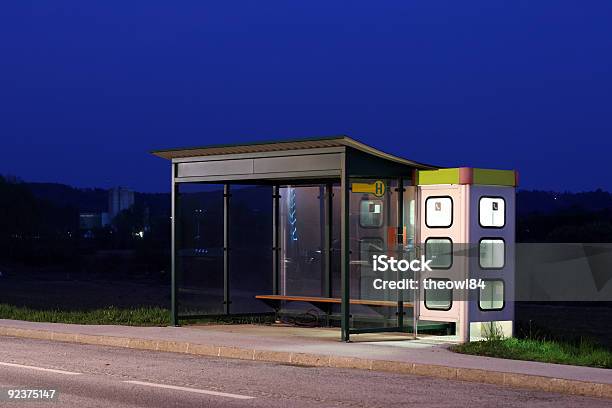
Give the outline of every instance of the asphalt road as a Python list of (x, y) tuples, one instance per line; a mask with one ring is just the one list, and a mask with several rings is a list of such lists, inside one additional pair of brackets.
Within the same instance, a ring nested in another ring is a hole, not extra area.
[(496, 386), (414, 376), (341, 369), (300, 367), (287, 365), (226, 359), (199, 357), (173, 353), (155, 352), (4, 337), (0, 337), (0, 390), (15, 389), (56, 389), (58, 394), (57, 403), (0, 400), (0, 407), (102, 407), (106, 408), (131, 407), (161, 408), (174, 407), (403, 407), (563, 407), (611, 407), (611, 402), (607, 400), (513, 389)]

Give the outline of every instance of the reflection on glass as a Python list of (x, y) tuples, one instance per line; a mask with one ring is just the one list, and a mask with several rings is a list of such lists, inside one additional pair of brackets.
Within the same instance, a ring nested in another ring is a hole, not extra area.
[(451, 238), (428, 238), (425, 243), (425, 256), (427, 260), (431, 260), (430, 266), (431, 268), (444, 269), (450, 268), (452, 264), (452, 253), (453, 251)]
[(383, 204), (382, 200), (362, 200), (360, 203), (360, 226), (364, 228), (377, 228), (383, 226)]
[(223, 185), (189, 184), (180, 184), (177, 212), (178, 231), (177, 242), (177, 278), (179, 311), (181, 315), (204, 314), (218, 314), (223, 313)]
[(381, 277), (380, 274), (373, 271), (373, 255), (380, 255), (385, 253), (384, 241), (380, 238), (372, 237), (370, 238), (362, 238), (359, 242), (359, 247), (361, 271), (360, 270), (361, 282), (361, 297), (367, 299), (384, 299), (387, 294), (383, 291), (379, 290), (375, 290), (372, 284), (373, 280)]
[[(362, 183), (375, 186), (385, 184), (384, 192), (377, 197), (375, 188), (370, 192), (351, 191), (349, 208), (350, 248), (350, 267), (349, 272), (350, 298), (367, 301), (382, 300), (395, 301), (398, 297), (398, 292), (387, 289), (375, 289), (373, 283), (375, 279), (398, 279), (398, 273), (390, 271), (384, 272), (372, 270), (372, 255), (379, 255), (384, 254), (399, 259), (403, 256), (400, 251), (402, 249), (398, 242), (398, 203), (397, 180), (389, 179), (382, 180), (362, 178), (351, 178), (350, 183)], [(375, 307), (351, 304), (352, 327), (383, 327), (397, 324), (396, 305), (388, 307)]]
[(385, 252), (383, 239), (377, 238), (364, 238), (360, 240), (360, 250), (361, 260), (364, 261), (364, 265), (368, 266), (372, 271), (372, 259), (373, 255), (380, 255)]
[(325, 214), (326, 208), (325, 185), (310, 185), (308, 186), (285, 186), (280, 188), (280, 213), (279, 228), (281, 249), (280, 256), (280, 287), (282, 295), (322, 296), (326, 279), (325, 268)]
[(486, 310), (498, 310), (503, 308), (504, 304), (504, 282), (501, 280), (486, 280), (484, 289), (480, 289), (479, 296), (479, 304), (481, 309)]
[[(449, 310), (452, 305), (452, 289), (436, 289), (425, 289), (425, 305), (427, 309), (438, 310)], [(448, 281), (448, 279), (432, 279), (430, 280), (435, 282), (439, 281)]]
[(229, 234), (231, 251), (229, 253), (230, 274), (230, 313), (243, 313), (266, 312), (271, 310), (262, 302), (254, 298), (257, 295), (268, 294), (272, 293), (272, 229), (272, 196), (273, 192), (271, 186), (237, 185), (231, 185)]
[(415, 248), (416, 217), (416, 205), (415, 196), (416, 188), (413, 186), (407, 186), (404, 191), (403, 222), (405, 230), (404, 239), (404, 249), (408, 251), (413, 251)]
[(484, 269), (488, 269), (503, 268), (505, 260), (505, 242), (501, 239), (481, 239), (479, 247), (479, 259), (480, 267)]

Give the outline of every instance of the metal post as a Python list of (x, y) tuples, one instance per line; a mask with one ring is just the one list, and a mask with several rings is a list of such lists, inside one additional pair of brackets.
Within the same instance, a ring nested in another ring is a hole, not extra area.
[(320, 262), (320, 278), (321, 296), (327, 296), (327, 292), (328, 282), (327, 277), (329, 270), (327, 260), (328, 246), (328, 238), (327, 233), (328, 229), (327, 222), (328, 224), (327, 213), (327, 194), (326, 185), (321, 184), (318, 186), (319, 190), (318, 201), (319, 199), (319, 225), (321, 226), (320, 231), (320, 253), (321, 257)]
[[(404, 230), (403, 215), (403, 194), (404, 190), (403, 183), (403, 178), (399, 176), (398, 181), (397, 197), (398, 195), (397, 212), (397, 249), (402, 252), (397, 255), (403, 258), (404, 252), (403, 253), (404, 245), (404, 235), (403, 228)], [(403, 295), (402, 290), (398, 290), (398, 301), (397, 320), (397, 324), (400, 329), (403, 329), (404, 321), (404, 314)], [(403, 277), (398, 270), (398, 278)]]
[(224, 195), (223, 193), (224, 201), (224, 251), (223, 255), (224, 267), (223, 273), (224, 283), (224, 313), (230, 315), (230, 305), (231, 301), (230, 294), (230, 213), (229, 215), (230, 207), (230, 184), (224, 184)]
[(325, 240), (326, 257), (325, 262), (326, 266), (325, 271), (325, 288), (324, 295), (327, 297), (332, 297), (332, 273), (333, 251), (333, 185), (329, 182), (326, 186), (326, 207)]
[(177, 279), (176, 275), (178, 269), (176, 264), (178, 259), (177, 254), (177, 242), (178, 235), (176, 231), (179, 223), (177, 222), (178, 210), (177, 200), (179, 196), (178, 185), (175, 181), (176, 165), (172, 162), (171, 171), (171, 252), (171, 313), (170, 320), (172, 326), (179, 326), (177, 290)]
[[(415, 238), (414, 253), (416, 258), (420, 258), (421, 249), (420, 218), (421, 214), (420, 209), (420, 195), (418, 187), (415, 190), (414, 196), (415, 230)], [(413, 337), (416, 341), (418, 334), (418, 320), (420, 312), (420, 292), (421, 288), (413, 290), (413, 301), (412, 299), (413, 307), (412, 309), (413, 313)], [(420, 274), (417, 270), (414, 274), (416, 282), (420, 282)], [(413, 172), (412, 184), (416, 186), (416, 178)]]
[(279, 230), (279, 202), (280, 196), (279, 192), (280, 190), (278, 185), (274, 185), (273, 188), (272, 202), (273, 208), (273, 218), (272, 216), (273, 228), (272, 250), (273, 276), (273, 284), (272, 293), (277, 296), (280, 293), (279, 288), (279, 259), (280, 253)]
[(350, 237), (349, 202), (350, 198), (349, 183), (349, 178), (347, 152), (342, 154), (341, 179), (341, 254), (341, 291), (342, 295), (341, 304), (341, 340), (349, 343), (350, 339), (349, 327), (350, 321)]

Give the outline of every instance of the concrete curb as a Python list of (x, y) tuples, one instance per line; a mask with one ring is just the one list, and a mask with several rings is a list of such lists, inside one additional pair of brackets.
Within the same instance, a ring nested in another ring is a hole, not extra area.
[(172, 352), (203, 356), (230, 358), (266, 362), (273, 362), (304, 366), (339, 368), (348, 368), (416, 375), (446, 379), (483, 383), (551, 392), (612, 399), (612, 384), (589, 382), (550, 377), (436, 365), (412, 363), (304, 353), (270, 351), (183, 342), (97, 335), (89, 335), (39, 330), (0, 327), (0, 336), (6, 336), (95, 345), (100, 345), (133, 349)]

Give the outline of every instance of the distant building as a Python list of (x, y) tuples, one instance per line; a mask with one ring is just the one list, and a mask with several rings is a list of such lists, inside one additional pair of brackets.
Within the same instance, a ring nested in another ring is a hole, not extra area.
[(82, 230), (92, 230), (104, 227), (110, 224), (110, 218), (108, 213), (79, 213), (79, 228)]
[(111, 225), (112, 221), (120, 212), (131, 208), (134, 204), (135, 191), (122, 187), (116, 187), (108, 190), (108, 212), (83, 212), (79, 214), (79, 227), (82, 231), (86, 231), (84, 237), (89, 238), (93, 237), (93, 231)]
[(113, 219), (122, 211), (126, 210), (130, 208), (134, 205), (134, 191), (123, 187), (110, 188), (108, 197), (109, 201), (108, 209), (109, 217)]

